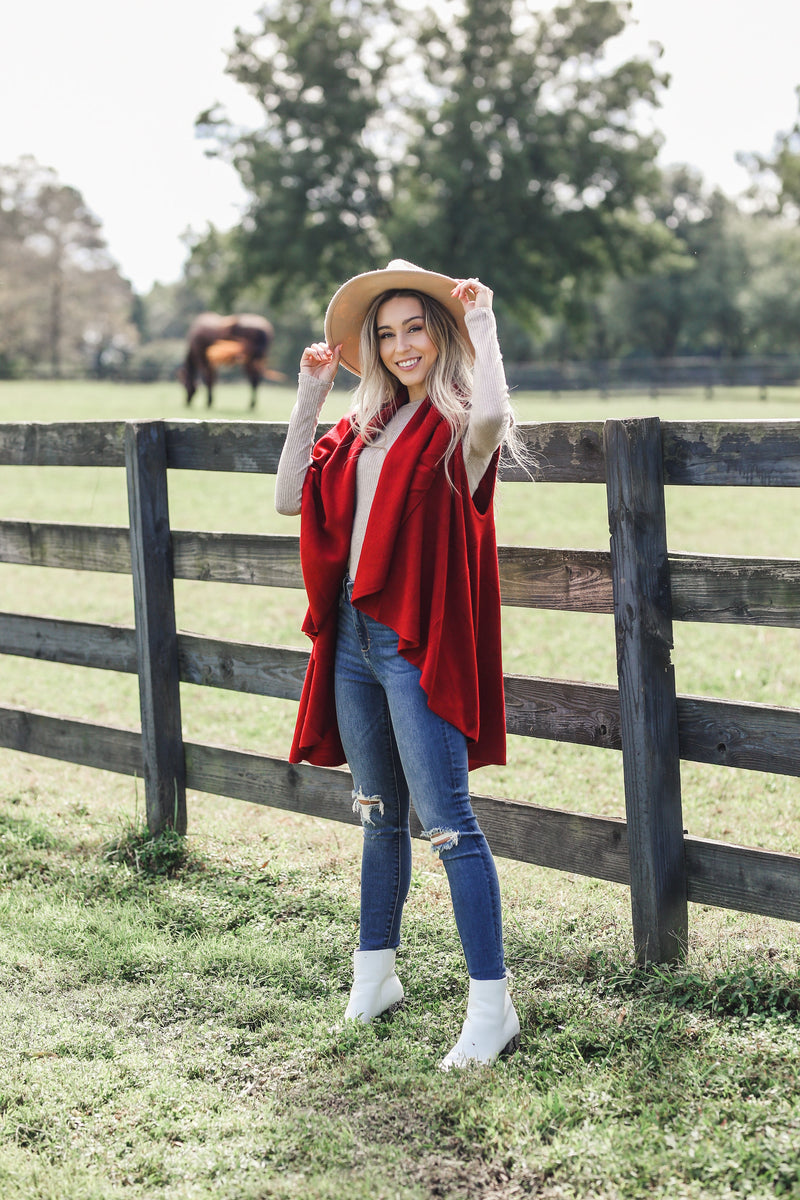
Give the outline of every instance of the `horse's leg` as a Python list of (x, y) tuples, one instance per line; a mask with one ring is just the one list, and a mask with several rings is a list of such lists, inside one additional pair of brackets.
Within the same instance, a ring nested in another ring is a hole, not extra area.
[(179, 380), (184, 386), (186, 390), (185, 405), (191, 405), (196, 389), (196, 375), (194, 362), (190, 353), (178, 373)]
[(214, 369), (210, 362), (206, 358), (201, 366), (201, 375), (207, 391), (207, 407), (211, 408), (213, 401), (213, 388), (216, 377)]
[(264, 363), (265, 359), (259, 358), (245, 363), (245, 373), (251, 385), (250, 410), (255, 410), (257, 403), (257, 391), (259, 383), (262, 377)]

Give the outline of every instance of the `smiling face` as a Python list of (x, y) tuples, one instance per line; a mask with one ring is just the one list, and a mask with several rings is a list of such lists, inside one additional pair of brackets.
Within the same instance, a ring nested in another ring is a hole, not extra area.
[(421, 302), (414, 297), (401, 295), (385, 301), (377, 311), (376, 328), (380, 357), (386, 369), (407, 387), (410, 401), (424, 400), (427, 391), (425, 384), (428, 373), (438, 357), (438, 351), (427, 331)]

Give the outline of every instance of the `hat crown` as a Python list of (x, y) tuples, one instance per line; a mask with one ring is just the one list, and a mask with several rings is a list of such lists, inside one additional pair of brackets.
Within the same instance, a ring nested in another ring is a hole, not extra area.
[(404, 259), (393, 259), (387, 264), (386, 270), (400, 270), (417, 271), (425, 273), (424, 269)]

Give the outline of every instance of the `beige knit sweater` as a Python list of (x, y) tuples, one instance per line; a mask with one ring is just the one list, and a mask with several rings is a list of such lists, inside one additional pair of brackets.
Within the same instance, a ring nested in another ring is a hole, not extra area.
[[(477, 488), (494, 452), (503, 440), (511, 415), (507, 386), (493, 311), (485, 306), (468, 310), (465, 320), (475, 353), (472, 400), (468, 425), (461, 442), (467, 475), (472, 493)], [(276, 475), (275, 506), (282, 515), (296, 515), (300, 512), (303, 484), (310, 462), (315, 433), (321, 410), (331, 387), (301, 372), (296, 403), (290, 417), (289, 428)], [(348, 573), (354, 578), (378, 481), (388, 450), (401, 434), (422, 401), (404, 405), (389, 422), (375, 443), (364, 446), (358, 458), (356, 480), (356, 499)]]

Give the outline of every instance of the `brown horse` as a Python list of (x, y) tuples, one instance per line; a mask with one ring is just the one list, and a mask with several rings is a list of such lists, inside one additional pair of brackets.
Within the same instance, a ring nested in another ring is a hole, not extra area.
[(187, 354), (178, 376), (186, 389), (186, 403), (190, 405), (197, 388), (198, 375), (207, 390), (207, 406), (211, 407), (213, 400), (213, 387), (216, 381), (218, 366), (240, 362), (251, 385), (250, 409), (255, 409), (258, 383), (263, 379), (281, 380), (285, 378), (280, 372), (269, 370), (266, 365), (268, 353), (274, 337), (274, 330), (269, 321), (257, 315), (243, 314), (224, 316), (214, 313), (203, 313), (195, 319), (189, 331)]

